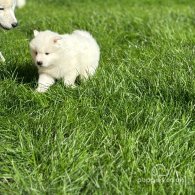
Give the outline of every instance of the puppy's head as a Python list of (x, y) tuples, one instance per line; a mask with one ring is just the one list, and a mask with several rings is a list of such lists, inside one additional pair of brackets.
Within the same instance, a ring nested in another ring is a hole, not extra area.
[(34, 37), (30, 43), (30, 48), (32, 57), (37, 67), (48, 67), (56, 64), (56, 60), (58, 59), (59, 41), (63, 38), (61, 36), (56, 33), (49, 31), (45, 31), (39, 32), (36, 30), (34, 30)]
[(17, 20), (14, 13), (15, 8), (16, 4), (16, 0), (0, 0), (0, 26), (3, 27), (3, 28), (8, 30), (16, 27), (18, 23), (17, 24)]

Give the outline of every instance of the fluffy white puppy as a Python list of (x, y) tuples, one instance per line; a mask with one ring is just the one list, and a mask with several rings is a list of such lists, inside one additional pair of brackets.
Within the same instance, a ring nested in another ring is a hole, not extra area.
[(57, 33), (49, 31), (50, 30), (39, 32), (35, 30), (34, 33), (34, 39), (30, 43), (31, 54), (36, 66), (38, 67), (39, 78), (37, 92), (45, 92), (50, 86), (54, 84), (55, 79), (63, 79), (65, 85), (74, 87), (75, 81), (78, 75), (82, 78), (86, 79), (94, 74), (98, 66), (99, 62), (100, 54), (100, 50), (98, 45), (96, 41), (91, 34), (85, 31), (77, 30), (71, 34), (67, 34), (61, 35)]

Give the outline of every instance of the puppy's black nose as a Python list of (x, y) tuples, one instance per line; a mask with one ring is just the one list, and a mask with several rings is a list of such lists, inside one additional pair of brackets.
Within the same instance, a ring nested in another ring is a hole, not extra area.
[(42, 66), (43, 62), (39, 61), (37, 61), (37, 65)]
[(14, 23), (12, 23), (12, 27), (14, 28), (18, 26), (18, 23), (16, 22)]

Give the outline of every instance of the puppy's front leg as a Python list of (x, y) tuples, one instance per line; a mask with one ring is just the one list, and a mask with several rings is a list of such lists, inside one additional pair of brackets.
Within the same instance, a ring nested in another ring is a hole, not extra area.
[(75, 86), (75, 81), (77, 76), (78, 76), (76, 72), (71, 72), (73, 73), (70, 73), (67, 75), (66, 76), (64, 79), (64, 85), (68, 87), (74, 88)]
[(55, 81), (54, 78), (53, 78), (50, 76), (46, 74), (41, 74), (39, 75), (38, 86), (36, 90), (37, 92), (42, 93), (46, 92), (50, 86), (54, 84)]

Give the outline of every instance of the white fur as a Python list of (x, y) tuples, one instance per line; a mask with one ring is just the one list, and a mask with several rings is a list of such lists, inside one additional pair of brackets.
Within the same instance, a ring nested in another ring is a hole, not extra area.
[(20, 8), (24, 7), (25, 3), (26, 5), (26, 0), (16, 0), (17, 4), (17, 7)]
[[(37, 92), (45, 92), (50, 86), (54, 84), (55, 79), (63, 79), (65, 85), (73, 87), (77, 76), (86, 79), (94, 74), (98, 66), (100, 55), (100, 50), (98, 45), (94, 38), (87, 31), (76, 30), (72, 34), (68, 34), (60, 35), (56, 33), (49, 31), (41, 31), (43, 32), (34, 31), (34, 39), (30, 43), (30, 47), (32, 56), (35, 63), (38, 68), (39, 76)], [(41, 66), (38, 65), (38, 62), (42, 62)]]
[(18, 23), (17, 22), (14, 12), (16, 4), (16, 1), (14, 0), (0, 0), (0, 24), (3, 28), (7, 29), (11, 29), (15, 26), (13, 25)]

